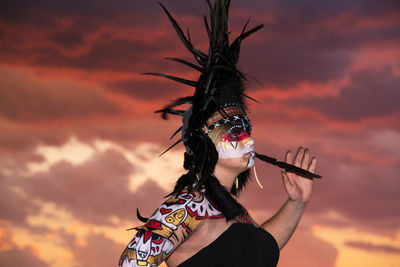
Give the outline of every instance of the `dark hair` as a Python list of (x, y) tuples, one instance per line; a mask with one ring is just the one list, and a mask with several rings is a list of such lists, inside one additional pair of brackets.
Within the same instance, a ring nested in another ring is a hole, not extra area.
[[(173, 60), (179, 62), (200, 72), (200, 76), (197, 82), (161, 73), (145, 73), (166, 78), (195, 87), (194, 95), (178, 98), (163, 109), (159, 111), (166, 120), (168, 114), (184, 116), (184, 125), (176, 132), (182, 131), (182, 139), (178, 141), (166, 151), (182, 141), (186, 147), (184, 167), (189, 171), (179, 178), (172, 193), (176, 195), (186, 188), (191, 192), (205, 188), (207, 196), (217, 205), (228, 221), (245, 212), (243, 207), (234, 199), (230, 193), (236, 195), (248, 179), (248, 171), (239, 175), (239, 188), (233, 188), (228, 192), (213, 174), (218, 159), (218, 155), (215, 145), (203, 129), (204, 123), (216, 112), (224, 113), (225, 108), (234, 106), (239, 108), (245, 113), (245, 92), (243, 84), (246, 76), (238, 70), (236, 66), (238, 62), (241, 42), (264, 25), (259, 25), (246, 31), (248, 21), (244, 26), (239, 36), (235, 38), (233, 42), (229, 43), (228, 16), (230, 0), (215, 0), (213, 4), (208, 0), (209, 16), (204, 17), (209, 43), (208, 54), (202, 52), (194, 47), (191, 41), (165, 7), (160, 3), (167, 16), (184, 45), (193, 55), (198, 65), (181, 59), (171, 58)], [(188, 110), (179, 110), (174, 108), (183, 104), (191, 105)]]
[[(229, 193), (220, 183), (213, 173), (218, 159), (218, 153), (216, 150), (215, 145), (222, 134), (228, 130), (228, 129), (237, 124), (237, 122), (229, 122), (231, 123), (226, 123), (212, 130), (208, 135), (204, 133), (203, 137), (207, 146), (206, 151), (208, 152), (206, 155), (207, 159), (204, 167), (199, 169), (194, 166), (194, 168), (188, 168), (189, 172), (181, 176), (178, 180), (172, 193), (170, 194), (178, 194), (185, 188), (191, 191), (201, 190), (200, 189), (205, 187), (207, 196), (213, 201), (225, 216), (228, 221), (234, 218), (238, 215), (244, 212), (243, 208), (230, 194), (237, 196), (241, 190), (245, 187), (246, 183), (249, 179), (250, 173), (248, 169), (238, 175), (238, 187), (234, 184)], [(192, 155), (188, 161), (187, 157), (188, 151), (185, 154), (185, 161), (184, 165), (195, 158), (196, 160), (196, 155)]]

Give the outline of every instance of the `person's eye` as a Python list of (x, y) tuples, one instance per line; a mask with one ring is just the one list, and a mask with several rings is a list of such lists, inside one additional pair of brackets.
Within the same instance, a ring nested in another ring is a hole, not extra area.
[(234, 139), (238, 139), (240, 135), (241, 134), (231, 134), (231, 138)]
[(240, 138), (241, 134), (240, 132), (234, 132), (229, 134), (229, 138), (232, 140), (236, 140)]

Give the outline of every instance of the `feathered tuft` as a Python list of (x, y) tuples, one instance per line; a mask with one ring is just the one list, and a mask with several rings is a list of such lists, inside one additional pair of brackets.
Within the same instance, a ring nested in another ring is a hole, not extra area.
[[(164, 153), (183, 140), (186, 149), (184, 166), (188, 173), (181, 176), (171, 194), (178, 194), (185, 188), (192, 190), (199, 190), (206, 187), (207, 193), (229, 220), (242, 213), (243, 209), (219, 183), (217, 179), (212, 175), (218, 159), (218, 153), (212, 141), (202, 129), (212, 114), (218, 112), (224, 116), (228, 116), (224, 109), (231, 106), (239, 107), (244, 113), (246, 109), (245, 98), (253, 99), (245, 95), (243, 83), (246, 79), (244, 74), (235, 67), (238, 62), (241, 42), (250, 35), (264, 26), (259, 25), (247, 31), (248, 20), (240, 34), (230, 46), (229, 39), (228, 23), (230, 0), (218, 0), (212, 1), (206, 0), (209, 9), (208, 15), (204, 17), (205, 28), (209, 39), (208, 55), (195, 48), (190, 39), (189, 33), (185, 34), (182, 29), (173, 17), (163, 5), (159, 2), (183, 44), (194, 57), (199, 66), (188, 61), (176, 58), (168, 58), (166, 59), (181, 63), (199, 72), (200, 76), (197, 82), (169, 75), (157, 73), (145, 73), (169, 79), (195, 87), (195, 91), (192, 97), (179, 98), (163, 109), (156, 111), (162, 114), (162, 119), (167, 119), (167, 114), (183, 115), (183, 127), (177, 130), (173, 136), (182, 131), (182, 138), (170, 147)], [(236, 195), (245, 184), (250, 172), (245, 172), (239, 176), (239, 188), (232, 189), (232, 194)], [(175, 109), (177, 106), (190, 103), (191, 107), (185, 111)]]

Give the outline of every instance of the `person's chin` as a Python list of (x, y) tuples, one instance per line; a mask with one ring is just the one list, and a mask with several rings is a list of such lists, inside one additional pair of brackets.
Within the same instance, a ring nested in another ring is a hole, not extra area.
[(249, 161), (246, 167), (246, 170), (251, 168), (254, 167), (254, 159), (253, 161)]

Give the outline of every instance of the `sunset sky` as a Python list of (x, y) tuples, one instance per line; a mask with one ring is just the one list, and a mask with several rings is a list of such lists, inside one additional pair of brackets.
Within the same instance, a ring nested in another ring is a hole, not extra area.
[[(23, 1), (6, 0), (0, 3), (0, 266), (61, 267), (104, 267), (117, 266), (119, 255), (135, 232), (125, 230), (140, 224), (136, 217), (136, 208), (148, 217), (168, 193), (183, 170), (183, 146), (178, 146), (160, 158), (159, 154), (175, 141), (168, 138), (180, 125), (179, 117), (164, 121), (154, 112), (175, 98), (192, 94), (193, 88), (155, 77), (140, 74), (144, 72), (161, 72), (195, 80), (199, 74), (176, 63), (165, 61), (165, 57), (178, 57), (195, 62), (177, 37), (167, 18), (156, 1), (141, 0)], [(396, 0), (263, 0), (232, 0), (230, 17), (231, 40), (239, 34), (242, 26), (250, 16), (250, 27), (264, 23), (264, 28), (243, 42), (239, 64), (241, 70), (252, 77), (247, 82), (247, 93), (259, 102), (249, 102), (249, 116), (253, 122), (256, 151), (282, 160), (286, 150), (295, 150), (300, 145), (308, 147), (318, 161), (317, 172), (324, 178), (315, 182), (313, 197), (295, 234), (281, 253), (278, 267), (400, 267), (400, 1)], [(265, 189), (260, 189), (253, 180), (239, 199), (260, 224), (275, 213), (286, 198), (278, 168), (256, 161), (257, 173)], [(162, 0), (184, 29), (188, 27), (193, 44), (207, 52), (207, 42), (202, 17), (207, 12), (204, 0)]]

